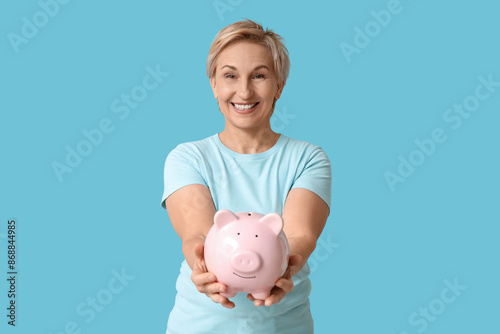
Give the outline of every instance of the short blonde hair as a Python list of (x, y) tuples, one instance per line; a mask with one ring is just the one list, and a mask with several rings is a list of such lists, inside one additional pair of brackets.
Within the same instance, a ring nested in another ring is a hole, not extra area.
[(290, 66), (290, 62), (287, 49), (282, 41), (285, 41), (281, 36), (275, 33), (270, 29), (264, 30), (261, 25), (253, 21), (248, 19), (233, 23), (220, 30), (213, 41), (208, 55), (206, 68), (208, 77), (213, 78), (216, 73), (216, 64), (218, 57), (223, 50), (230, 45), (240, 41), (246, 41), (262, 45), (266, 47), (271, 51), (274, 62), (274, 70), (279, 82), (285, 84), (288, 77)]

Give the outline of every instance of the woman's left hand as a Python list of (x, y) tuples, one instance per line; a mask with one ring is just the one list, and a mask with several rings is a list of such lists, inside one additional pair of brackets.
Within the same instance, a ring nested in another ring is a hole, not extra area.
[(288, 266), (283, 276), (276, 281), (275, 286), (271, 291), (271, 294), (264, 300), (259, 299), (255, 299), (251, 294), (246, 295), (249, 300), (254, 301), (254, 305), (258, 307), (263, 305), (268, 306), (279, 303), (285, 296), (287, 294), (293, 290), (294, 286), (292, 279), (292, 275), (297, 273), (301, 269), (297, 268), (302, 261), (302, 255), (290, 255), (289, 260)]

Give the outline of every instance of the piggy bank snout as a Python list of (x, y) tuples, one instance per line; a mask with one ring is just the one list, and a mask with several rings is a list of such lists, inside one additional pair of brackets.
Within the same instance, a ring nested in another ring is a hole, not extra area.
[(242, 250), (237, 252), (232, 256), (231, 261), (232, 266), (239, 271), (247, 273), (257, 271), (261, 265), (261, 261), (260, 257), (256, 252), (250, 251), (246, 251)]

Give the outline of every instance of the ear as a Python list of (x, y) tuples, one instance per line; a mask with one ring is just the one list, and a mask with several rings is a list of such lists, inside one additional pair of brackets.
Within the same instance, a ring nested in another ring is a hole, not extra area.
[(274, 235), (278, 236), (281, 232), (283, 228), (284, 223), (282, 218), (279, 214), (275, 213), (269, 213), (260, 219), (259, 222), (265, 224), (272, 230)]
[(216, 83), (215, 76), (211, 78), (210, 79), (210, 84), (213, 91), (214, 96), (217, 100), (218, 97), (216, 87)]
[(222, 210), (217, 211), (214, 217), (214, 222), (218, 230), (220, 230), (230, 223), (236, 221), (234, 220), (238, 220), (238, 218), (235, 214), (230, 211), (225, 209), (220, 209)]
[(280, 97), (285, 85), (285, 82), (284, 81), (280, 81), (279, 83), (278, 81), (277, 89), (275, 94), (275, 98), (277, 101)]

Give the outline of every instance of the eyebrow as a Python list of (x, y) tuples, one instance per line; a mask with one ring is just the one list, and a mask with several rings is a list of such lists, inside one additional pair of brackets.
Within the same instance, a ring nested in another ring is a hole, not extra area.
[[(268, 69), (266, 70), (270, 71), (268, 67), (267, 66), (262, 64), (263, 65), (259, 65), (253, 69), (253, 71), (263, 68)], [(237, 70), (238, 69), (234, 66), (230, 65), (224, 65), (221, 69), (221, 70), (225, 68), (226, 67), (227, 67), (233, 70)]]

